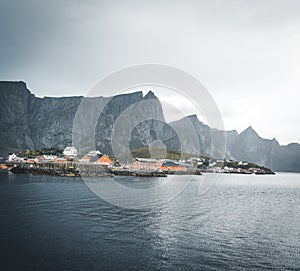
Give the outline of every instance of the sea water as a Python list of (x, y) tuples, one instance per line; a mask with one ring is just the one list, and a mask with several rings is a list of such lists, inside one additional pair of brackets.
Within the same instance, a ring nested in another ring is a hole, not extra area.
[[(199, 186), (205, 176), (194, 177), (185, 190), (168, 202), (149, 209), (127, 209), (110, 204), (95, 195), (81, 178), (14, 174), (0, 171), (0, 270), (268, 270), (300, 270), (300, 174), (278, 173), (274, 176), (244, 175), (219, 175), (214, 183), (206, 193), (199, 193)], [(125, 186), (138, 189), (146, 189), (169, 180), (165, 178), (113, 177), (116, 181)], [(172, 183), (182, 181), (183, 176), (172, 176)], [(99, 181), (110, 183), (110, 178), (100, 178)]]

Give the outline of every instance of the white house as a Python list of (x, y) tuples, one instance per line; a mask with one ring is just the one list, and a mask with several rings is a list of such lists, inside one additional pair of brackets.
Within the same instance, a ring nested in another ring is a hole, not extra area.
[(89, 151), (87, 154), (88, 157), (94, 157), (98, 155), (101, 155), (101, 152), (96, 150), (92, 150), (94, 151)]
[(69, 146), (65, 148), (63, 152), (63, 155), (69, 157), (69, 158), (73, 158), (77, 157), (77, 150), (76, 148), (72, 146)]
[(39, 157), (39, 160), (42, 161), (53, 161), (58, 157), (51, 155), (43, 155)]
[(6, 159), (10, 162), (19, 160), (18, 159), (18, 158), (16, 154), (15, 153), (11, 153), (13, 154), (8, 155), (8, 159)]

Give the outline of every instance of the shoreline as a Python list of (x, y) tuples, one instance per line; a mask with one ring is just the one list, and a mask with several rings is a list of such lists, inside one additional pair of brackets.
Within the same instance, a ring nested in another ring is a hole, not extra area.
[(119, 168), (111, 168), (106, 166), (100, 165), (86, 164), (82, 164), (71, 162), (62, 164), (58, 163), (36, 163), (32, 164), (28, 163), (7, 163), (1, 164), (1, 169), (9, 171), (16, 174), (30, 174), (49, 175), (65, 177), (107, 177), (122, 176), (145, 177), (166, 177), (169, 175), (199, 175), (213, 173), (225, 174), (250, 175), (275, 175), (275, 172), (258, 172), (254, 173), (250, 172), (225, 171), (223, 172), (205, 171), (197, 169), (190, 170), (186, 171), (154, 171), (138, 170), (134, 170)]

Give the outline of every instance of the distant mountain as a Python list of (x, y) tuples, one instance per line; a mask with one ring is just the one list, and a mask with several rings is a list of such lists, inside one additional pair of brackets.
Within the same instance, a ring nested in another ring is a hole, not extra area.
[[(210, 128), (197, 119), (195, 115), (193, 115), (181, 120), (171, 123), (174, 126), (179, 126), (184, 127), (183, 121), (187, 119), (191, 119), (191, 122), (194, 126), (198, 134), (198, 140), (197, 144), (200, 150), (203, 155), (209, 155), (211, 151), (209, 147), (211, 144), (211, 137), (210, 133), (223, 133), (226, 140), (226, 158), (233, 159), (240, 161), (245, 161), (252, 162), (259, 165), (263, 165), (276, 171), (281, 171), (300, 172), (300, 145), (296, 143), (293, 143), (286, 146), (281, 146), (276, 139), (272, 139), (272, 140), (261, 138), (251, 126), (239, 134), (235, 131), (216, 131)], [(195, 149), (196, 147), (194, 142), (190, 140), (189, 145), (190, 150)], [(216, 148), (220, 147), (218, 141), (216, 141)], [(169, 146), (170, 148), (174, 147), (178, 148), (178, 146)], [(217, 154), (215, 158), (218, 158)], [(219, 150), (220, 153), (223, 153)]]
[[(294, 143), (282, 147), (275, 139), (271, 140), (261, 138), (251, 126), (240, 134), (235, 131), (220, 131), (213, 129), (198, 120), (196, 114), (171, 123), (165, 123), (161, 104), (152, 91), (145, 96), (140, 92), (119, 95), (112, 97), (106, 97), (86, 98), (82, 97), (40, 98), (34, 96), (27, 88), (25, 82), (0, 82), (0, 155), (5, 155), (9, 152), (15, 152), (26, 149), (41, 149), (47, 147), (56, 147), (61, 148), (72, 144), (72, 136), (74, 119), (83, 126), (75, 132), (79, 150), (83, 153), (93, 146), (109, 154), (113, 153), (111, 142), (114, 138), (115, 128), (114, 123), (118, 122), (118, 126), (121, 132), (117, 132), (117, 140), (118, 150), (126, 152), (126, 148), (136, 149), (154, 145), (159, 141), (163, 142), (166, 148), (194, 154), (208, 155), (212, 154), (216, 158), (221, 158), (221, 154), (225, 152), (227, 158), (252, 162), (271, 168), (276, 171), (289, 171), (300, 172), (300, 144)], [(78, 118), (76, 113), (83, 104), (84, 114)], [(222, 137), (226, 137), (226, 150), (222, 150)], [(94, 123), (94, 130), (87, 126), (89, 122)], [(99, 117), (97, 110), (102, 112)]]
[(300, 172), (300, 145), (295, 143), (285, 146), (281, 146), (275, 138), (271, 140), (262, 138), (250, 127), (244, 131), (233, 138), (232, 143), (227, 146), (231, 156), (238, 160), (244, 160), (253, 162), (271, 168), (276, 171), (281, 171)]

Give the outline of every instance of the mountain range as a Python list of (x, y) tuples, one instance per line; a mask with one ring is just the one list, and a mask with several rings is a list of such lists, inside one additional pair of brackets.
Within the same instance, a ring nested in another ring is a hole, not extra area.
[[(300, 144), (292, 143), (284, 146), (280, 145), (276, 139), (269, 140), (260, 137), (253, 128), (249, 127), (241, 133), (234, 131), (221, 131), (214, 129), (199, 121), (196, 115), (192, 115), (171, 123), (166, 123), (160, 102), (151, 90), (144, 96), (142, 92), (137, 92), (109, 97), (102, 97), (86, 98), (81, 96), (75, 97), (62, 97), (58, 98), (50, 97), (39, 98), (32, 94), (27, 88), (24, 82), (1, 81), (0, 86), (0, 155), (4, 156), (11, 152), (16, 152), (26, 149), (41, 149), (47, 147), (54, 147), (61, 148), (73, 144), (83, 153), (93, 147), (111, 155), (128, 151), (128, 149), (135, 149), (148, 146), (152, 147), (163, 146), (168, 149), (178, 150), (183, 152), (237, 160), (251, 162), (268, 167), (276, 171), (283, 171), (300, 172)], [(83, 113), (78, 117), (79, 108)], [(220, 144), (224, 138), (225, 145)]]

